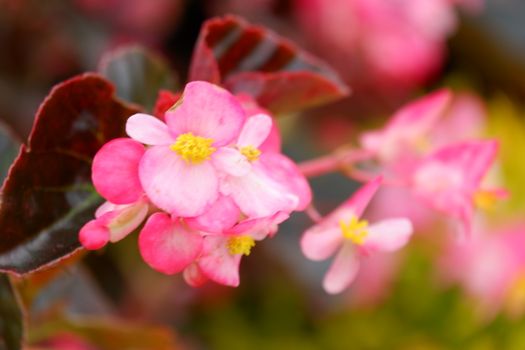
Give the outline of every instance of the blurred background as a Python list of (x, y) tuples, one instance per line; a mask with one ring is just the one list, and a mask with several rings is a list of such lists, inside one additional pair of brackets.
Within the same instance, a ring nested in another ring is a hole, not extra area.
[[(328, 62), (354, 90), (350, 98), (299, 114), (279, 116), (285, 152), (297, 161), (309, 159), (355, 141), (360, 131), (381, 125), (398, 107), (417, 96), (440, 87), (451, 87), (456, 93), (450, 112), (451, 127), (462, 137), (497, 137), (501, 143), (500, 158), (490, 181), (506, 187), (513, 193), (507, 201), (475, 218), (476, 239), (464, 246), (456, 245), (442, 216), (423, 208), (399, 190), (385, 189), (377, 196), (367, 214), (370, 218), (410, 214), (417, 230), (414, 240), (401, 252), (368, 259), (353, 286), (340, 296), (327, 296), (320, 284), (328, 263), (312, 263), (302, 256), (298, 243), (301, 233), (313, 223), (301, 212), (282, 225), (277, 236), (258, 245), (241, 266), (241, 286), (235, 289), (209, 284), (196, 290), (185, 285), (180, 276), (168, 277), (151, 270), (141, 261), (134, 235), (99, 252), (73, 257), (67, 264), (15, 281), (27, 310), (27, 341), (33, 349), (494, 349), (525, 349), (525, 140), (525, 3), (521, 0), (332, 0), (0, 0), (0, 151), (14, 156), (17, 148), (3, 141), (6, 134), (24, 141), (31, 130), (34, 113), (53, 85), (84, 71), (97, 71), (102, 57), (116, 47), (139, 44), (153, 51), (177, 72), (172, 81), (185, 82), (192, 51), (203, 20), (230, 12), (272, 29)], [(315, 205), (326, 214), (354, 191), (358, 185), (342, 175), (333, 174), (312, 179)], [(0, 164), (3, 177), (8, 164)]]

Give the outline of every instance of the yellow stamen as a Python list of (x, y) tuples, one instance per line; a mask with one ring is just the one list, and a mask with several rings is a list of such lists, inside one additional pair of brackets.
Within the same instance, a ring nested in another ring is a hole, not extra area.
[(172, 144), (169, 148), (181, 156), (185, 161), (189, 163), (198, 164), (210, 159), (210, 156), (217, 150), (210, 145), (213, 143), (213, 139), (196, 136), (189, 132), (178, 136), (174, 144)]
[(474, 202), (476, 206), (477, 207), (484, 210), (490, 210), (494, 208), (497, 202), (498, 198), (495, 194), (489, 191), (479, 190), (474, 194)]
[(245, 146), (240, 149), (241, 154), (242, 154), (251, 162), (256, 161), (259, 157), (261, 153), (261, 151), (256, 148), (252, 146)]
[(230, 238), (227, 242), (227, 246), (228, 250), (231, 255), (235, 255), (242, 254), (247, 256), (250, 255), (251, 248), (255, 246), (255, 240), (250, 236), (244, 235), (246, 236), (238, 236)]
[(364, 220), (358, 220), (357, 216), (353, 216), (348, 223), (343, 220), (339, 222), (342, 233), (345, 238), (351, 240), (355, 244), (360, 245), (364, 244), (365, 240), (368, 235), (367, 226), (368, 228), (368, 221)]

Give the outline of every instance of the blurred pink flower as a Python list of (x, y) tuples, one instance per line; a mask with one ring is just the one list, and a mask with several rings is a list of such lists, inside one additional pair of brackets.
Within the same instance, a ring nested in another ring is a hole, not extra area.
[(451, 92), (447, 90), (439, 90), (409, 103), (402, 107), (393, 115), (382, 129), (366, 132), (360, 137), (360, 143), (363, 148), (376, 156), (380, 163), (387, 164), (398, 163), (406, 159), (411, 160), (419, 155), (428, 148), (428, 136), (444, 113), (451, 100), (452, 96)]
[(457, 20), (454, 8), (455, 2), (448, 0), (336, 0), (330, 2), (319, 0), (295, 0), (295, 6), (299, 22), (303, 30), (311, 39), (320, 53), (334, 65), (352, 82), (354, 87), (367, 85), (395, 92), (416, 87), (427, 81), (440, 69), (445, 53), (445, 43), (447, 38), (455, 29)]
[(359, 264), (360, 257), (382, 251), (386, 252), (398, 250), (406, 244), (412, 233), (412, 225), (410, 221), (404, 218), (398, 218), (383, 220), (369, 226), (367, 221), (358, 220), (369, 202), (380, 186), (381, 178), (377, 178), (365, 185), (344, 203), (321, 221), (306, 231), (301, 240), (301, 248), (306, 257), (312, 260), (325, 260), (338, 251), (336, 256), (323, 281), (323, 287), (329, 294), (341, 293), (355, 278), (359, 269)]
[(487, 316), (491, 316), (503, 308), (512, 316), (522, 315), (525, 310), (525, 254), (523, 250), (525, 243), (525, 226), (522, 221), (493, 231), (479, 232), (469, 241), (459, 245), (454, 242), (450, 243), (441, 259), (440, 265), (443, 275), (446, 279), (458, 282), (465, 288), (468, 294), (475, 298), (482, 310)]
[(434, 152), (420, 161), (412, 172), (411, 185), (415, 195), (432, 207), (453, 217), (460, 220), (462, 224), (459, 229), (459, 238), (466, 238), (470, 237), (472, 215), (475, 206), (488, 207), (495, 199), (506, 197), (506, 191), (501, 189), (487, 190), (481, 188), (481, 181), (495, 161), (498, 147), (497, 141), (490, 140), (486, 141), (467, 141), (446, 146)]

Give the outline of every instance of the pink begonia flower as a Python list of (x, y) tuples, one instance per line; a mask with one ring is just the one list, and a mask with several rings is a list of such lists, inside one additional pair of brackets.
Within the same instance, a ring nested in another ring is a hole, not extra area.
[(143, 197), (136, 202), (129, 204), (122, 204), (118, 205), (108, 202), (104, 203), (96, 212), (95, 219), (90, 221), (83, 226), (79, 233), (79, 239), (81, 243), (86, 249), (93, 250), (100, 249), (109, 242), (113, 243), (119, 241), (139, 227), (146, 217), (149, 212), (150, 207), (146, 198)]
[(344, 203), (321, 221), (306, 231), (301, 240), (301, 247), (305, 256), (312, 260), (324, 260), (338, 251), (323, 281), (323, 286), (326, 292), (333, 294), (339, 293), (349, 286), (356, 276), (360, 265), (359, 261), (362, 257), (382, 251), (387, 252), (398, 250), (407, 243), (412, 233), (412, 225), (410, 221), (404, 218), (387, 219), (376, 223), (369, 226), (367, 221), (359, 219), (367, 205), (378, 189), (382, 181), (379, 177), (365, 185)]
[(525, 243), (525, 226), (522, 221), (490, 232), (480, 232), (464, 244), (459, 245), (455, 242), (451, 242), (447, 247), (444, 254), (441, 258), (440, 265), (442, 274), (445, 279), (459, 282), (474, 299), (478, 302), (481, 309), (488, 317), (495, 315), (502, 308), (512, 316), (521, 316), (525, 311), (525, 254), (523, 250)]
[(232, 172), (240, 167), (235, 163), (234, 150), (226, 147), (237, 138), (246, 118), (245, 113), (236, 98), (224, 89), (206, 82), (196, 81), (187, 84), (177, 106), (165, 113), (166, 124), (152, 116), (144, 114), (135, 114), (128, 119), (126, 130), (129, 136), (142, 143), (151, 146), (146, 151), (139, 164), (139, 178), (145, 192), (153, 204), (175, 216), (190, 217), (202, 214), (219, 198), (219, 171), (225, 167)]
[(221, 181), (221, 193), (231, 196), (242, 212), (250, 218), (256, 218), (270, 216), (281, 211), (291, 212), (296, 209), (300, 210), (304, 209), (311, 199), (310, 189), (304, 177), (290, 160), (281, 154), (272, 152), (262, 152), (259, 148), (268, 137), (272, 129), (272, 118), (264, 114), (257, 114), (248, 118), (245, 123), (235, 144), (235, 150), (231, 149), (231, 159), (227, 162), (237, 164), (229, 167), (227, 163), (222, 167), (227, 174)]
[(497, 199), (506, 197), (507, 193), (501, 189), (486, 190), (480, 187), (481, 181), (494, 162), (498, 148), (497, 141), (490, 140), (486, 141), (468, 141), (447, 146), (436, 151), (420, 161), (413, 171), (411, 182), (411, 186), (416, 196), (434, 208), (461, 220), (459, 239), (468, 238), (470, 234), (473, 211), (475, 206), (486, 208), (492, 205)]
[(150, 206), (141, 187), (138, 175), (139, 162), (145, 151), (144, 146), (134, 140), (120, 138), (110, 141), (101, 148), (94, 158), (92, 168), (92, 180), (97, 191), (108, 201), (101, 206), (95, 214), (95, 218), (83, 226), (79, 233), (79, 240), (86, 249), (98, 249), (110, 242), (115, 242), (120, 240), (137, 228), (145, 218), (149, 211)]
[(427, 138), (429, 134), (435, 126), (438, 120), (444, 113), (446, 108), (449, 104), (452, 96), (449, 90), (439, 90), (438, 91), (422, 97), (404, 106), (396, 112), (382, 129), (363, 133), (360, 139), (360, 143), (362, 148), (372, 153), (383, 163), (390, 163), (399, 161), (403, 157), (410, 157), (428, 148), (428, 142)]
[(202, 250), (200, 255), (194, 263), (186, 268), (184, 272), (184, 277), (187, 283), (192, 286), (199, 286), (209, 279), (217, 283), (229, 286), (235, 287), (239, 285), (239, 268), (241, 259), (245, 255), (250, 255), (251, 249), (255, 246), (256, 242), (274, 234), (277, 232), (277, 225), (288, 218), (288, 214), (283, 212), (279, 212), (270, 217), (244, 220), (234, 227), (228, 232), (222, 235), (209, 235), (204, 238)]

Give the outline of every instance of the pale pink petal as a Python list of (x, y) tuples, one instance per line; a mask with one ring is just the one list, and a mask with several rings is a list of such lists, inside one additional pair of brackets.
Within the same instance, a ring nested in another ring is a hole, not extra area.
[(266, 140), (269, 135), (272, 128), (273, 122), (272, 118), (265, 114), (257, 114), (249, 117), (246, 121), (240, 133), (237, 143), (239, 147), (251, 146), (257, 148)]
[(271, 152), (280, 153), (281, 151), (281, 135), (276, 121), (274, 120), (273, 119), (272, 127), (268, 136), (264, 142), (258, 147), (260, 151), (264, 152), (263, 153), (267, 152)]
[(173, 215), (184, 217), (190, 217), (199, 215), (205, 212), (209, 206), (215, 202), (218, 196), (218, 180), (216, 172), (211, 163), (206, 161), (200, 164), (194, 164), (188, 163), (180, 157), (167, 146), (153, 146), (145, 152), (139, 166), (140, 180), (147, 195), (153, 204)]
[(412, 129), (411, 133), (421, 133), (428, 132), (436, 122), (443, 114), (450, 102), (452, 97), (451, 91), (444, 89), (439, 90), (424, 96), (406, 105), (396, 112), (392, 117), (386, 128), (389, 129), (397, 129), (401, 131), (406, 128)]
[(289, 218), (289, 214), (284, 212), (279, 212), (271, 216), (261, 218), (249, 219), (243, 220), (233, 227), (224, 233), (235, 235), (247, 234), (251, 236), (255, 240), (261, 240), (265, 238), (269, 235), (272, 235), (277, 232), (278, 225)]
[(199, 287), (203, 285), (208, 279), (202, 272), (198, 266), (197, 263), (194, 262), (184, 269), (183, 274), (184, 279), (188, 285), (192, 286), (193, 287)]
[(79, 240), (84, 248), (89, 250), (93, 250), (100, 249), (108, 243), (109, 239), (109, 230), (105, 226), (100, 224), (97, 220), (91, 220), (82, 227), (79, 233)]
[(98, 192), (106, 199), (111, 202), (117, 204), (127, 204), (137, 201), (143, 193), (138, 174), (139, 163), (144, 153), (144, 146), (138, 142), (130, 139), (119, 138), (111, 141), (107, 143), (98, 151), (93, 160), (92, 171), (92, 177), (93, 183)]
[(95, 213), (95, 218), (98, 218), (107, 213), (114, 210), (120, 206), (118, 205), (107, 201), (102, 204), (102, 205), (98, 207)]
[(143, 222), (147, 215), (149, 210), (149, 206), (146, 202), (141, 200), (131, 205), (127, 205), (123, 208), (119, 208), (112, 212), (105, 214), (99, 218), (107, 227), (109, 229), (111, 242), (116, 242), (122, 239), (135, 230)]
[[(260, 151), (265, 152), (281, 152), (281, 139), (279, 130), (277, 126), (277, 123), (273, 120), (271, 129), (269, 134), (262, 144), (257, 147)], [(262, 114), (271, 115), (268, 111), (260, 107), (251, 95), (241, 93), (235, 96), (239, 102), (240, 102), (248, 118), (258, 114)]]
[(302, 252), (308, 259), (316, 261), (324, 260), (334, 254), (337, 249), (341, 247), (344, 242), (344, 238), (340, 228), (338, 227), (330, 227), (322, 229), (317, 226), (315, 226), (304, 232), (300, 242)]
[(263, 173), (254, 168), (248, 175), (237, 177), (229, 176), (225, 178), (221, 184), (221, 192), (226, 195), (230, 195), (244, 214), (251, 218), (255, 218), (269, 216), (281, 211), (289, 212), (294, 210), (297, 206), (298, 202), (298, 197), (283, 191), (283, 188)]
[(194, 81), (187, 84), (185, 88), (181, 99), (182, 103), (176, 109), (167, 111), (165, 115), (171, 134), (174, 136), (190, 132), (197, 136), (214, 139), (214, 146), (221, 146), (226, 145), (235, 140), (238, 136), (246, 117), (243, 109), (237, 99), (227, 91), (215, 85), (202, 81)]
[(483, 140), (479, 141), (467, 141), (443, 147), (432, 154), (427, 158), (440, 163), (451, 168), (456, 169), (463, 174), (464, 184), (464, 188), (470, 190), (474, 190), (478, 188), (479, 184), (495, 160), (498, 149), (498, 142), (495, 140)]
[(212, 160), (213, 164), (218, 171), (232, 176), (241, 176), (246, 175), (250, 171), (251, 165), (247, 158), (243, 155), (237, 150), (233, 148), (221, 147), (212, 155)]
[(380, 187), (382, 182), (382, 178), (383, 177), (379, 176), (364, 185), (359, 189), (347, 200), (335, 210), (329, 217), (333, 223), (338, 222), (342, 219), (349, 220), (353, 214), (353, 216), (360, 217), (377, 191)]
[(310, 186), (306, 178), (302, 174), (295, 163), (287, 157), (279, 153), (273, 153), (269, 152), (261, 155), (258, 166), (262, 166), (261, 170), (267, 174), (268, 176), (281, 185), (290, 193), (298, 197), (299, 198), (299, 202), (295, 210), (300, 211), (304, 210), (310, 203), (312, 199), (312, 194)]
[(369, 132), (363, 134), (360, 141), (362, 147), (372, 152), (376, 152), (383, 158), (389, 160), (395, 159), (403, 149), (412, 147), (426, 137), (436, 123), (443, 115), (451, 99), (451, 93), (447, 90), (439, 90), (406, 105), (393, 115), (387, 125), (382, 129)]
[(351, 244), (344, 244), (343, 246), (335, 258), (324, 278), (323, 283), (323, 287), (326, 292), (330, 294), (337, 294), (341, 292), (349, 286), (355, 278), (359, 269), (359, 260)]
[(365, 239), (365, 243), (360, 247), (367, 253), (372, 253), (375, 251), (382, 251), (391, 252), (397, 250), (406, 245), (413, 231), (412, 223), (408, 219), (402, 218), (397, 219), (388, 219), (375, 223), (368, 228), (368, 235)]
[(195, 229), (209, 233), (221, 233), (232, 228), (240, 218), (240, 211), (234, 202), (230, 197), (221, 195), (214, 204), (211, 205), (205, 213), (197, 217), (189, 218), (185, 220), (188, 226)]
[(141, 113), (130, 116), (126, 123), (126, 133), (132, 138), (144, 144), (151, 145), (168, 145), (174, 142), (174, 138), (169, 133), (167, 125), (157, 118), (153, 116)]
[(139, 237), (139, 248), (144, 261), (154, 269), (165, 274), (174, 274), (183, 270), (197, 258), (201, 251), (203, 244), (203, 239), (201, 235), (195, 231), (189, 229), (180, 223), (179, 219), (171, 219), (169, 215), (162, 213), (155, 213), (150, 217), (141, 231)]
[(197, 263), (202, 273), (212, 280), (220, 284), (235, 287), (239, 286), (239, 267), (242, 256), (241, 254), (235, 255), (230, 254), (227, 247), (227, 238), (218, 236), (206, 236), (204, 239), (203, 252)]

